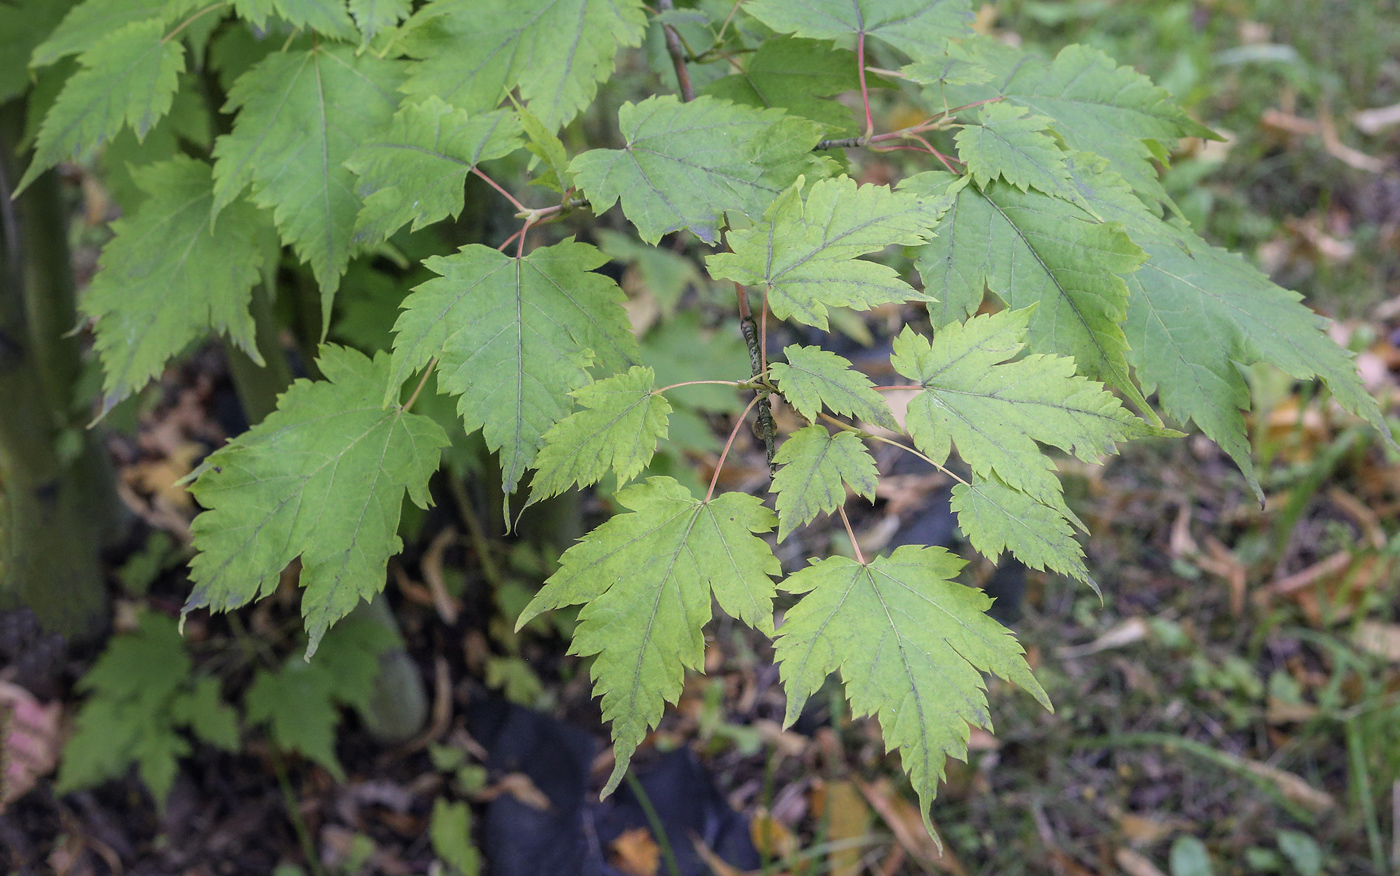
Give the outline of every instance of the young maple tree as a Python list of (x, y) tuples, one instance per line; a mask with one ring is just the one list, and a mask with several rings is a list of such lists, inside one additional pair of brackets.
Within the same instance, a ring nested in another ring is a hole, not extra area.
[[(92, 323), (107, 409), (138, 391), (191, 343), (217, 333), (261, 363), (254, 300), (304, 265), (319, 295), (319, 339), (330, 333), (341, 280), (376, 256), (413, 263), (406, 233), (459, 216), (469, 176), (482, 178), (514, 207), (518, 228), (497, 247), (475, 244), (421, 260), (429, 275), (408, 292), (384, 350), (320, 345), (313, 378), (295, 381), (264, 420), (207, 458), (190, 488), (205, 510), (194, 522), (193, 592), (185, 609), (233, 610), (272, 592), (286, 565), (299, 558), (309, 657), (332, 624), (383, 589), (405, 496), (424, 507), (443, 452), (476, 430), (498, 459), (509, 519), (520, 507), (615, 475), (619, 512), (575, 544), (520, 618), (581, 604), (571, 652), (588, 657), (617, 754), (608, 792), (701, 658), (713, 601), (732, 616), (773, 637), (791, 723), (831, 671), (841, 672), (854, 715), (875, 715), (927, 810), (949, 755), (964, 756), (970, 725), (990, 726), (983, 673), (1010, 679), (1050, 707), (1012, 634), (984, 613), (991, 600), (957, 580), (964, 561), (941, 547), (903, 547), (883, 557), (823, 558), (784, 577), (770, 544), (826, 513), (845, 519), (847, 491), (873, 499), (879, 476), (868, 443), (896, 444), (950, 474), (957, 521), (975, 550), (1093, 583), (1075, 532), (1086, 530), (1065, 501), (1052, 451), (1095, 463), (1128, 438), (1176, 435), (1161, 418), (1195, 426), (1223, 447), (1262, 497), (1244, 428), (1250, 396), (1240, 366), (1268, 362), (1298, 379), (1321, 378), (1341, 406), (1391, 437), (1381, 411), (1318, 316), (1239, 257), (1209, 245), (1187, 227), (1156, 173), (1179, 137), (1213, 137), (1141, 74), (1081, 45), (1045, 59), (973, 32), (968, 0), (700, 0), (690, 9), (617, 0), (85, 0), (36, 43), (31, 62), (51, 96), (22, 186), (53, 165), (123, 141), (135, 186), (80, 307)], [(616, 206), (642, 243), (612, 235), (610, 247), (647, 264), (664, 236), (688, 231), (711, 279), (733, 282), (750, 373), (688, 373), (666, 387), (641, 359), (621, 287), (599, 271), (608, 255), (543, 229)], [(640, 478), (668, 437), (675, 388), (715, 383), (746, 400), (702, 495), (669, 476)], [(917, 304), (932, 330), (902, 329), (889, 362), (903, 381), (879, 388), (838, 354), (812, 346), (769, 347), (776, 322), (827, 329), (834, 312)], [(749, 416), (774, 465), (772, 511), (761, 496), (716, 489), (728, 451)], [(632, 74), (631, 91), (670, 90), (623, 103), (615, 115), (620, 144), (592, 133), (615, 118), (607, 108), (574, 125), (617, 69), (649, 53), (667, 75)], [(845, 151), (905, 152), (922, 170), (890, 187), (852, 180)], [(924, 118), (895, 130), (877, 130), (870, 93), (894, 87)], [(456, 403), (456, 422), (422, 413), (428, 377)], [(527, 166), (536, 194), (511, 191), (491, 171)], [(779, 397), (808, 425), (779, 435), (770, 409)], [(895, 268), (888, 247), (903, 247), (923, 283)], [(800, 596), (774, 631), (776, 591)], [(911, 393), (905, 415), (896, 417), (881, 392)], [(987, 291), (1005, 308), (979, 316)]]

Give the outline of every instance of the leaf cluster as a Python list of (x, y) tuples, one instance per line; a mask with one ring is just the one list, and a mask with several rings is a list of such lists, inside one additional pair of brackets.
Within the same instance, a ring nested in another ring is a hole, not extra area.
[[(196, 475), (192, 609), (232, 610), (269, 594), (290, 562), (300, 560), (309, 657), (260, 677), (247, 699), (248, 718), (334, 772), (334, 704), (359, 702), (358, 676), (328, 672), (332, 625), (382, 589), (407, 499), (424, 509), (445, 448), (458, 461), (470, 433), (494, 456), (510, 521), (512, 495), (528, 489), (527, 505), (576, 487), (607, 493), (618, 512), (572, 547), (518, 620), (581, 604), (571, 651), (587, 657), (618, 754), (609, 790), (701, 659), (712, 606), (773, 635), (792, 720), (829, 672), (840, 672), (855, 713), (876, 715), (927, 808), (949, 755), (963, 754), (969, 725), (991, 726), (982, 674), (996, 673), (1046, 701), (1013, 637), (985, 616), (986, 597), (958, 580), (963, 561), (940, 547), (904, 547), (887, 557), (828, 557), (784, 576), (771, 546), (825, 514), (845, 518), (848, 493), (875, 498), (880, 480), (872, 444), (897, 444), (947, 473), (960, 527), (973, 549), (1094, 584), (1056, 468), (1062, 456), (1097, 463), (1127, 440), (1172, 436), (1193, 423), (1231, 456), (1258, 491), (1243, 419), (1250, 399), (1240, 367), (1265, 361), (1300, 379), (1321, 378), (1341, 406), (1390, 435), (1380, 408), (1314, 313), (1239, 257), (1213, 247), (1189, 230), (1156, 175), (1179, 137), (1213, 136), (1145, 77), (1082, 45), (1045, 60), (974, 33), (969, 0), (765, 0), (654, 16), (639, 0), (243, 0), (205, 6), (186, 0), (84, 0), (44, 36), (30, 27), (9, 36), (54, 83), (22, 185), (53, 165), (106, 149), (139, 156), (129, 212), (116, 224), (82, 308), (94, 331), (108, 408), (139, 391), (187, 346), (215, 333), (259, 360), (251, 303), (258, 285), (274, 299), (289, 275), (320, 311), (298, 328), (316, 378), (294, 382), (271, 416), (212, 455)], [(904, 321), (888, 359), (894, 385), (878, 387), (848, 359), (814, 345), (768, 346), (780, 324), (828, 329), (873, 309)], [(747, 412), (775, 470), (772, 507), (753, 493), (716, 488)], [(481, 197), (504, 198), (519, 229), (495, 246), (454, 230), (453, 220)], [(634, 266), (663, 320), (638, 343), (627, 294), (603, 269), (611, 258)], [(871, 92), (892, 90), (925, 121), (880, 131)], [(719, 280), (737, 289), (738, 314), (716, 322), (682, 306), (712, 296)], [(149, 746), (156, 780), (180, 738), (170, 733), (85, 768), (91, 776)], [(874, 154), (910, 159), (895, 186), (861, 182), (859, 163)], [(161, 675), (159, 704), (114, 688), (99, 701), (174, 710), (183, 688)], [(350, 302), (367, 312), (339, 335), (365, 349), (322, 343)], [(709, 488), (676, 470), (685, 452), (708, 454)], [(625, 102), (609, 80), (657, 57), (656, 73), (632, 74)], [(772, 413), (780, 401), (801, 423), (783, 436)], [(701, 417), (733, 427), (720, 449)], [(424, 227), (438, 227), (452, 246), (421, 245)], [(611, 229), (577, 220), (619, 208)], [(777, 592), (797, 598), (774, 630)], [(0, 93), (17, 88), (17, 71), (0, 65)], [(537, 184), (528, 194), (500, 183), (508, 174)], [(402, 264), (400, 279), (384, 279), (383, 261)], [(885, 392), (905, 394), (897, 416)]]

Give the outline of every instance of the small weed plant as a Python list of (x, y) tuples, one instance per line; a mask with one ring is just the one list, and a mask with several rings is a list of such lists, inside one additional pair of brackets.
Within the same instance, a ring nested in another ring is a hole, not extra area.
[[(314, 360), (264, 420), (211, 455), (195, 473), (191, 610), (233, 611), (273, 592), (286, 566), (298, 559), (309, 664), (264, 674), (246, 696), (247, 717), (294, 735), (293, 704), (356, 702), (355, 680), (319, 671), (341, 618), (383, 589), (406, 499), (426, 508), (431, 476), (476, 432), (494, 457), (511, 521), (528, 505), (606, 480), (617, 513), (581, 538), (518, 618), (580, 605), (571, 652), (593, 658), (591, 673), (617, 754), (608, 792), (701, 658), (712, 605), (773, 638), (792, 722), (831, 672), (840, 672), (854, 716), (874, 715), (927, 811), (949, 756), (964, 756), (970, 726), (990, 726), (984, 674), (1000, 675), (1051, 707), (1012, 634), (984, 613), (991, 600), (957, 579), (965, 561), (939, 546), (905, 546), (883, 556), (827, 556), (784, 576), (773, 545), (824, 514), (846, 520), (847, 492), (873, 499), (880, 481), (871, 445), (894, 444), (949, 474), (952, 509), (973, 549), (1094, 584), (1079, 541), (1087, 530), (1065, 501), (1054, 454), (1098, 462), (1128, 439), (1175, 436), (1192, 424), (1225, 450), (1259, 493), (1243, 416), (1251, 404), (1242, 366), (1267, 362), (1299, 380), (1321, 379), (1340, 407), (1391, 435), (1349, 358), (1297, 296), (1191, 231), (1157, 174), (1181, 137), (1213, 137), (1145, 77), (1082, 45), (1047, 59), (975, 32), (969, 0), (701, 0), (687, 8), (625, 0), (85, 0), (31, 41), (33, 158), (21, 185), (60, 162), (104, 157), (124, 211), (81, 303), (103, 371), (103, 410), (137, 393), (190, 345), (216, 334), (260, 363), (255, 297), (310, 300)], [(227, 744), (230, 725), (209, 682), (170, 662), (142, 690), (104, 680), (175, 634), (155, 621), (88, 676), (106, 710), (137, 709), (161, 720), (130, 745), (153, 786), (169, 786), (169, 757), (186, 746), (179, 728)], [(848, 327), (872, 309), (905, 314), (881, 386), (820, 345), (769, 343), (779, 329)], [(436, 224), (449, 232), (474, 197), (509, 202), (510, 233), (445, 252), (415, 232)], [(719, 487), (738, 432), (748, 427), (767, 451), (773, 497)], [(668, 319), (639, 342), (622, 287), (600, 270), (611, 259), (635, 264)], [(689, 481), (674, 460), (708, 440), (701, 414), (729, 428), (706, 483)], [(694, 288), (728, 296), (729, 317), (714, 326), (677, 309)], [(853, 169), (874, 156), (903, 178), (860, 183)], [(51, 0), (18, 0), (0, 14), (39, 23)], [(289, 742), (336, 771), (326, 736)], [(774, 629), (777, 591), (796, 596)], [(730, 342), (740, 358), (709, 354)]]

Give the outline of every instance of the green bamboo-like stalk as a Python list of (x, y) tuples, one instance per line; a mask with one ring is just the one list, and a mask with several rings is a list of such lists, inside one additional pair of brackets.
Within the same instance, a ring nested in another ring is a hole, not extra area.
[(24, 119), (23, 101), (0, 105), (0, 492), (0, 605), (27, 604), (45, 625), (78, 640), (99, 635), (107, 621), (107, 596), (99, 550), (115, 538), (124, 519), (110, 463), (95, 432), (83, 428), (84, 412), (75, 410), (73, 391), (81, 367), (78, 340), (64, 336), (77, 322), (67, 240), (68, 218), (55, 173), (45, 173), (17, 200), (10, 196), (23, 160), (15, 151)]

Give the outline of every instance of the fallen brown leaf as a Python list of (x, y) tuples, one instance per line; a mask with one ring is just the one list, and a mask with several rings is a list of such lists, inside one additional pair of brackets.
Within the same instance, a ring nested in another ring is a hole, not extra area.
[(609, 863), (617, 869), (632, 876), (656, 876), (660, 862), (660, 848), (649, 830), (643, 826), (624, 831), (610, 843)]

